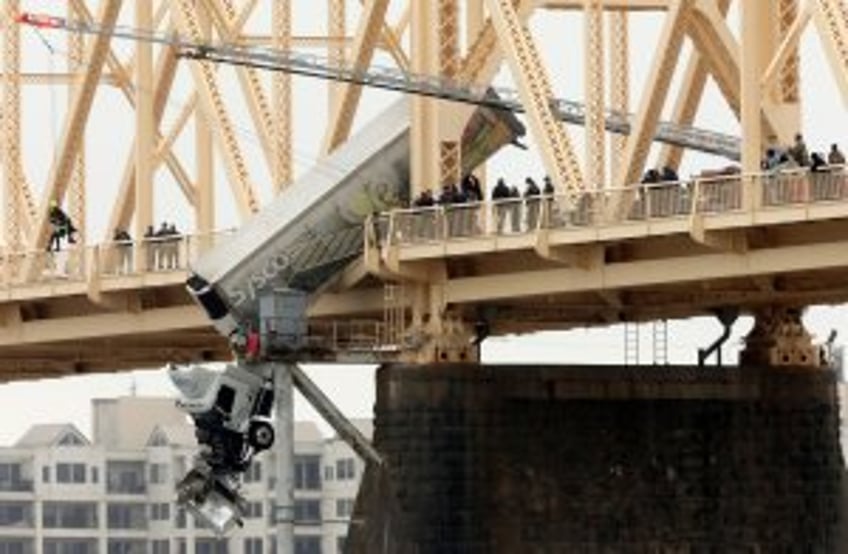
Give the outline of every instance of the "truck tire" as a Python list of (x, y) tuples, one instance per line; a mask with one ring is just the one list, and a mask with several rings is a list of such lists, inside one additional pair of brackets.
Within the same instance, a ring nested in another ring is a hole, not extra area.
[(248, 441), (251, 446), (258, 451), (268, 449), (273, 445), (275, 436), (274, 430), (271, 424), (265, 421), (255, 421), (250, 423), (248, 434)]

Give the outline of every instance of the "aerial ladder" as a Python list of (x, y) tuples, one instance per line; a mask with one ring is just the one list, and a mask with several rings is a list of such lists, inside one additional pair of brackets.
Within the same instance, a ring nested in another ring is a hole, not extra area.
[[(367, 460), (380, 464), (380, 457), (297, 366), (296, 362), (311, 359), (317, 347), (310, 342), (306, 308), (322, 287), (363, 252), (364, 222), (372, 215), (399, 206), (409, 198), (410, 112), (407, 100), (401, 98), (245, 222), (229, 240), (200, 257), (192, 266), (186, 288), (208, 315), (217, 331), (229, 339), (238, 358), (221, 373), (200, 367), (171, 369), (171, 377), (183, 396), (181, 404), (194, 418), (202, 453), (199, 461), (178, 486), (179, 501), (222, 535), (241, 522), (247, 504), (239, 494), (239, 479), (256, 453), (269, 449), (276, 439), (269, 421), (274, 395), (275, 366), (256, 362), (271, 359), (287, 364), (290, 379), (347, 442)], [(462, 173), (467, 174), (502, 147), (517, 143), (526, 130), (514, 115), (524, 110), (514, 90), (486, 87), (379, 67), (360, 69), (333, 63), (319, 56), (252, 46), (195, 43), (173, 34), (122, 26), (109, 27), (50, 15), (22, 13), (17, 21), (34, 27), (144, 41), (175, 47), (181, 57), (286, 72), (477, 105), (462, 141)], [(738, 138), (665, 122), (658, 127), (656, 140), (734, 159), (740, 157)], [(561, 120), (579, 125), (585, 122), (585, 106), (576, 102), (551, 98), (551, 108)], [(629, 134), (633, 115), (609, 110), (605, 119), (608, 131)], [(256, 356), (257, 337), (261, 337), (262, 353), (259, 361)], [(290, 397), (290, 392), (278, 394), (277, 401)]]
[[(20, 23), (43, 29), (53, 29), (86, 34), (103, 35), (137, 41), (145, 41), (178, 48), (178, 56), (240, 66), (283, 72), (333, 81), (347, 82), (370, 87), (489, 107), (514, 113), (525, 113), (517, 90), (505, 87), (492, 87), (471, 83), (463, 83), (447, 78), (405, 71), (392, 67), (371, 66), (363, 69), (333, 61), (324, 56), (294, 51), (225, 43), (199, 43), (185, 39), (176, 34), (124, 26), (107, 26), (45, 14), (23, 13), (17, 18)], [(741, 160), (740, 139), (735, 136), (672, 122), (660, 122), (654, 137), (656, 141), (719, 156), (736, 161)], [(556, 117), (566, 123), (584, 125), (586, 118), (585, 103), (559, 98), (550, 98), (550, 107)], [(605, 128), (610, 132), (629, 135), (635, 115), (624, 111), (607, 109), (605, 119)]]

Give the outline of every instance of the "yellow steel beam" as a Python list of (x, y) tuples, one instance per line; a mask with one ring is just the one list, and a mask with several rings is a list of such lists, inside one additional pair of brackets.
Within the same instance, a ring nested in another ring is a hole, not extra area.
[(630, 136), (628, 137), (621, 171), (617, 176), (616, 186), (620, 188), (638, 182), (646, 162), (662, 109), (666, 99), (676, 65), (678, 61), (684, 36), (685, 24), (690, 3), (688, 0), (673, 0), (667, 14), (654, 56), (654, 62), (647, 80)]
[[(630, 69), (629, 48), (629, 27), (628, 14), (624, 12), (614, 12), (607, 15), (609, 30), (608, 34), (610, 47), (609, 52), (609, 103), (611, 109), (629, 113), (630, 107), (630, 97), (629, 90), (630, 82), (629, 73)], [(612, 135), (611, 140), (611, 170), (610, 174), (613, 179), (622, 166), (622, 161), (626, 144), (626, 137), (622, 135)]]
[(405, 8), (397, 22), (393, 28), (393, 34), (400, 39), (404, 36), (410, 25), (411, 17), (411, 4), (412, 0), (408, 0)]
[(3, 16), (3, 109), (2, 151), (3, 179), (3, 241), (8, 252), (19, 250), (23, 238), (21, 226), (23, 218), (21, 198), (21, 189), (23, 185), (23, 172), (20, 145), (21, 136), (20, 121), (20, 30), (16, 20), (19, 10), (19, 0), (11, 0), (4, 3)]
[[(458, 80), (464, 83), (485, 85), (491, 82), (503, 61), (503, 54), (498, 45), (499, 39), (490, 17), (482, 25), (462, 64), (459, 74)], [(526, 23), (534, 8), (534, 0), (519, 0), (516, 9), (519, 19), (522, 23)]]
[(39, 344), (62, 341), (79, 341), (107, 336), (138, 335), (166, 330), (173, 331), (209, 327), (208, 319), (201, 309), (193, 305), (186, 306), (148, 310), (137, 313), (126, 312), (95, 315), (91, 314), (75, 317), (28, 321), (19, 326), (11, 332), (0, 334), (0, 347), (30, 344)]
[(842, 0), (812, 0), (814, 19), (827, 57), (843, 98), (843, 102), (848, 106), (848, 10)]
[[(415, 95), (410, 99), (411, 107), (411, 127), (410, 131), (411, 149), (410, 165), (411, 175), (411, 193), (414, 197), (424, 190), (438, 188), (440, 173), (440, 147), (438, 129), (438, 103), (430, 98)], [(412, 10), (410, 40), (412, 71), (418, 74), (438, 75), (439, 71), (437, 22), (438, 18), (438, 2), (430, 0), (410, 0)]]
[[(339, 66), (346, 66), (347, 56), (347, 44), (345, 40), (347, 35), (346, 13), (346, 0), (327, 0), (328, 18), (327, 56), (330, 63)], [(341, 84), (336, 82), (330, 82), (328, 92), (328, 113), (332, 112), (334, 106), (339, 99)]]
[[(402, 31), (400, 33), (396, 32), (396, 28), (391, 26), (386, 21), (382, 25), (380, 38), (378, 45), (386, 50), (392, 57), (399, 68), (404, 71), (408, 71), (410, 64), (409, 58), (403, 48), (401, 38), (404, 27), (400, 21), (396, 27)], [(402, 14), (401, 19), (408, 16), (408, 9)], [(365, 5), (366, 0), (360, 0), (361, 4)]]
[(761, 86), (763, 90), (767, 90), (773, 86), (781, 75), (782, 69), (787, 63), (792, 56), (796, 55), (801, 36), (807, 27), (812, 18), (813, 12), (809, 4), (804, 4), (794, 21), (786, 31), (784, 37), (774, 55), (769, 63), (761, 81)]
[[(292, 156), (293, 152), (292, 137), (293, 132), (291, 75), (284, 72), (275, 72), (272, 78), (272, 95), (274, 122), (273, 131), (273, 149), (274, 161), (271, 168), (273, 191), (278, 192), (291, 183), (294, 177)], [(291, 47), (292, 7), (290, 0), (278, 0), (273, 3), (272, 12), (272, 46), (278, 49), (287, 50)]]
[[(684, 73), (677, 99), (672, 111), (671, 121), (686, 126), (693, 124), (706, 87), (708, 72), (708, 64), (702, 53), (697, 48), (692, 51)], [(681, 162), (684, 149), (679, 146), (668, 144), (663, 144), (659, 157), (659, 167), (668, 166), (677, 169)], [(719, 0), (718, 8), (723, 17), (727, 12), (730, 5), (730, 0)], [(736, 100), (734, 113), (739, 117), (739, 104)]]
[[(351, 66), (356, 71), (364, 70), (370, 65), (385, 18), (390, 0), (367, 0), (361, 16), (351, 51)], [(324, 138), (323, 149), (324, 153), (330, 153), (348, 138), (350, 133), (358, 104), (362, 94), (362, 86), (354, 83), (341, 83), (338, 88), (337, 99), (331, 111), (326, 134)]]
[[(63, 200), (78, 150), (83, 140), (93, 100), (109, 50), (110, 37), (106, 35), (97, 35), (91, 40), (86, 57), (86, 71), (82, 77), (72, 102), (72, 107), (63, 128), (56, 158), (52, 165), (39, 207), (35, 226), (28, 242), (28, 248), (32, 251), (40, 251), (46, 246), (49, 228), (48, 220), (51, 201)], [(100, 5), (97, 21), (105, 27), (114, 26), (123, 0), (103, 0)], [(32, 278), (38, 270), (34, 259), (25, 264), (25, 274), (27, 278)]]
[[(211, 235), (215, 227), (215, 182), (213, 136), (209, 122), (199, 110), (195, 109), (195, 156), (196, 178), (195, 186), (197, 194), (194, 210), (197, 231), (201, 238), (199, 245), (200, 249), (204, 250), (209, 246)], [(204, 40), (212, 40), (212, 19), (209, 12), (200, 11), (198, 21)], [(193, 96), (193, 102), (198, 97), (196, 92)], [(217, 7), (217, 2), (211, 2)], [(243, 87), (245, 82), (241, 79)]]
[(584, 83), (586, 112), (585, 131), (585, 172), (587, 186), (592, 190), (606, 187), (606, 163), (605, 152), (606, 148), (605, 113), (604, 53), (603, 12), (600, 0), (584, 0)]
[[(71, 85), (79, 76), (74, 73), (67, 73), (55, 72), (51, 73), (35, 72), (19, 72), (19, 78), (23, 86), (38, 86)], [(101, 84), (116, 86), (118, 85), (118, 78), (110, 74), (105, 74), (101, 76)], [(0, 72), (0, 79), (4, 78), (4, 74)]]
[(197, 106), (197, 94), (193, 93), (182, 107), (172, 123), (169, 129), (157, 143), (153, 156), (154, 168), (158, 168), (172, 148), (179, 136), (183, 131), (193, 115), (197, 114), (196, 125), (207, 123), (202, 115), (196, 110)]
[[(463, 127), (456, 125), (461, 112), (454, 103), (437, 102), (438, 108), (439, 170), (439, 184), (455, 184), (461, 181), (461, 156), (460, 141)], [(458, 73), (460, 60), (459, 47), (460, 33), (459, 8), (457, 0), (438, 0), (437, 14), (438, 58), (439, 75), (450, 80), (455, 80)]]
[[(154, 107), (153, 64), (153, 44), (146, 41), (136, 41), (135, 83), (136, 87), (135, 104), (135, 222), (134, 232), (136, 237), (143, 237), (147, 228), (154, 225), (153, 217), (154, 199), (154, 168), (153, 159), (156, 137), (156, 127)], [(135, 2), (135, 21), (138, 28), (144, 29), (151, 28), (153, 23), (153, 15), (152, 4), (148, 2)], [(140, 271), (147, 271), (148, 253), (146, 248), (133, 248), (134, 268)]]
[[(673, 0), (601, 0), (602, 9), (606, 10), (625, 11), (662, 11), (668, 9)], [(583, 9), (583, 0), (536, 0), (537, 7), (546, 9), (557, 10), (579, 10)]]
[[(800, 62), (799, 49), (796, 43), (784, 60), (780, 72), (779, 102), (785, 105), (798, 105), (795, 118), (800, 129)], [(807, 11), (807, 7), (801, 8), (798, 0), (778, 0), (778, 10), (776, 15), (780, 41), (783, 42), (791, 33), (801, 11)]]
[(743, 141), (742, 146), (742, 172), (755, 172), (759, 169), (763, 153), (764, 138), (762, 132), (761, 108), (764, 102), (764, 92), (760, 86), (760, 82), (768, 62), (767, 55), (767, 38), (761, 35), (761, 23), (768, 20), (770, 8), (766, 2), (743, 2), (741, 6), (741, 62), (740, 66), (741, 84), (741, 116)]
[(564, 125), (555, 118), (550, 105), (553, 93), (542, 59), (528, 30), (522, 21), (511, 0), (488, 0), (490, 16), (516, 83), (520, 97), (526, 109), (529, 126), (539, 148), (543, 163), (551, 178), (561, 191), (576, 192), (583, 190), (584, 183), (579, 164)]
[[(129, 221), (135, 208), (135, 142), (133, 144), (110, 219), (110, 224), (106, 230), (106, 239), (110, 238), (115, 229), (128, 229)], [(106, 63), (114, 76), (115, 82), (132, 108), (136, 107), (136, 92), (127, 66), (132, 66), (134, 61), (124, 66), (110, 48), (106, 59)], [(164, 154), (167, 167), (189, 203), (193, 203), (193, 188), (187, 173), (178, 158), (170, 150)], [(176, 68), (176, 49), (167, 46), (162, 48), (156, 67), (156, 74), (174, 72)], [(157, 88), (155, 94), (155, 121), (154, 128), (159, 139), (158, 129), (162, 116), (168, 92), (163, 95), (161, 89)], [(94, 18), (83, 0), (71, 0), (71, 4), (80, 19), (89, 24), (94, 22)], [(153, 26), (157, 28), (168, 11), (168, 2), (162, 2), (153, 17)], [(164, 79), (165, 87), (170, 87), (174, 74), (172, 73)]]
[[(75, 263), (80, 264), (84, 263), (84, 251), (87, 235), (86, 209), (85, 156), (85, 143), (79, 146), (70, 177), (68, 206), (70, 216), (78, 231), (75, 255), (77, 259)], [(81, 34), (71, 33), (68, 37), (68, 73), (79, 75), (84, 68), (84, 40)], [(73, 107), (70, 103), (75, 93), (72, 83), (68, 88), (69, 110)], [(73, 6), (68, 5), (68, 16), (75, 19), (79, 16)]]
[[(274, 125), (274, 120), (269, 102), (262, 86), (261, 74), (258, 70), (246, 67), (236, 66), (235, 71), (247, 105), (249, 113), (252, 119), (262, 152), (269, 170), (274, 166), (274, 155), (271, 142), (271, 135)], [(226, 43), (239, 43), (240, 28), (232, 27), (228, 22), (241, 20), (231, 0), (205, 0), (205, 5), (210, 8), (210, 13), (220, 13), (224, 20), (219, 17), (212, 18), (219, 37)]]
[(511, 300), (542, 295), (593, 292), (604, 290), (616, 291), (656, 285), (665, 285), (671, 282), (680, 284), (719, 279), (742, 278), (791, 272), (836, 269), (848, 266), (848, 241), (754, 250), (743, 256), (733, 253), (720, 253), (701, 255), (696, 258), (688, 256), (654, 260), (604, 264), (592, 270), (576, 268), (562, 268), (450, 279), (445, 285), (446, 299), (449, 304), (456, 304), (498, 300)]
[[(135, 157), (131, 154), (127, 159), (120, 183), (117, 196), (111, 212), (105, 238), (109, 240), (116, 229), (127, 230), (135, 207)], [(176, 49), (172, 47), (163, 47), (160, 52), (154, 73), (157, 77), (153, 92), (154, 104), (155, 125), (158, 127), (162, 119), (169, 94), (175, 79), (178, 59), (176, 55)], [(189, 177), (171, 151), (165, 155), (165, 161), (177, 181), (190, 204), (194, 204), (194, 191)], [(132, 152), (136, 151), (133, 141)]]
[[(211, 119), (213, 132), (217, 149), (223, 160), (238, 211), (243, 218), (257, 211), (259, 207), (257, 196), (250, 178), (249, 171), (231, 122), (222, 93), (218, 85), (214, 63), (194, 60), (188, 63), (203, 111)], [(191, 0), (178, 0), (173, 3), (172, 8), (176, 17), (178, 27), (184, 36), (195, 42), (202, 40), (202, 31), (197, 21), (195, 7)]]

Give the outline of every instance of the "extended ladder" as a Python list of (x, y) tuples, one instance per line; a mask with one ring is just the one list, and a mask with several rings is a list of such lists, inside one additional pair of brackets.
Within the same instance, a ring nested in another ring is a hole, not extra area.
[[(176, 47), (182, 57), (283, 72), (438, 98), (507, 110), (518, 114), (525, 111), (517, 91), (513, 89), (461, 83), (447, 78), (407, 72), (391, 67), (371, 66), (365, 69), (339, 63), (324, 56), (254, 46), (197, 43), (183, 38), (176, 34), (123, 26), (107, 26), (43, 14), (22, 13), (18, 18), (19, 23), (45, 29), (56, 29), (79, 33), (103, 35)], [(654, 139), (658, 141), (736, 160), (740, 160), (741, 142), (738, 137), (670, 122), (660, 122)], [(565, 122), (580, 125), (585, 124), (586, 110), (584, 103), (552, 97), (549, 102), (554, 116)], [(606, 110), (605, 127), (610, 132), (628, 135), (631, 131), (634, 114), (613, 110)]]

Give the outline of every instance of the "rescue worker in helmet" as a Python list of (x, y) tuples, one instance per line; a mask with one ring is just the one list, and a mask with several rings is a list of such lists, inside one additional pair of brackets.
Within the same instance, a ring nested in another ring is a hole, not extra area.
[(77, 230), (73, 224), (69, 216), (62, 210), (57, 201), (53, 200), (50, 205), (49, 220), (52, 228), (48, 251), (58, 252), (61, 248), (61, 239), (65, 236), (70, 244), (76, 244), (75, 234)]

